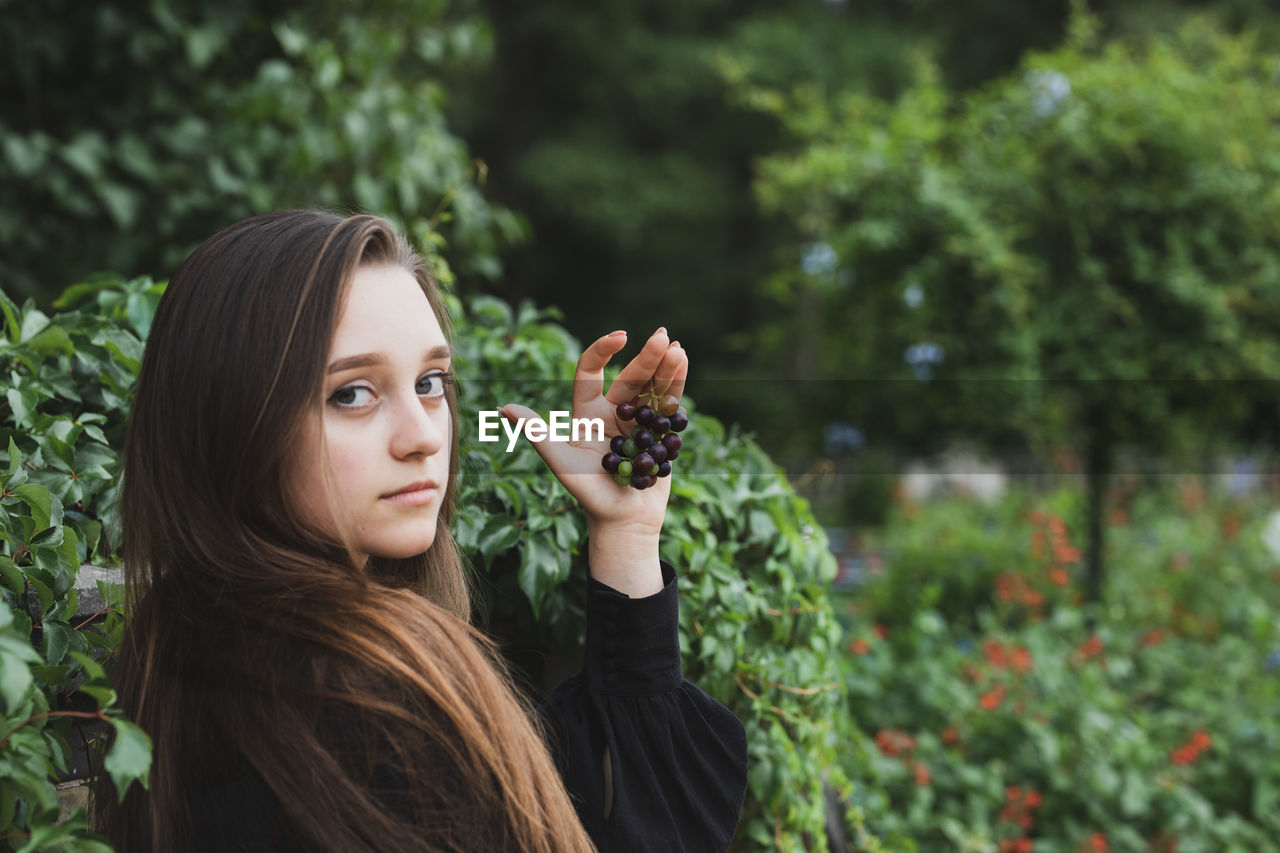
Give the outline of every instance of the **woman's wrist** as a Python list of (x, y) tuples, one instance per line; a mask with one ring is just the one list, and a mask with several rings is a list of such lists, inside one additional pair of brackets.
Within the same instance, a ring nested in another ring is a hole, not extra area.
[(615, 523), (589, 523), (588, 563), (591, 576), (598, 581), (632, 598), (643, 598), (660, 592), (664, 588), (659, 560), (659, 529)]

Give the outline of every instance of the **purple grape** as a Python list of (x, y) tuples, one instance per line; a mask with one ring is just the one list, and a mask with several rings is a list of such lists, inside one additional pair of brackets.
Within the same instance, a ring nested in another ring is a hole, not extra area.
[(631, 477), (631, 485), (637, 489), (642, 490), (650, 485), (654, 478), (648, 474), (643, 474), (633, 473)]
[(654, 442), (654, 436), (650, 431), (642, 427), (637, 427), (633, 430), (632, 439), (637, 447), (642, 451), (651, 446)]
[(677, 459), (679, 455), (679, 450), (669, 451), (667, 459), (669, 461), (673, 461)]
[(651, 456), (656, 464), (660, 464), (666, 460), (668, 456), (668, 452), (664, 444), (660, 442), (655, 442), (645, 451)]
[(613, 437), (610, 444), (610, 451), (616, 454), (622, 455), (624, 444), (626, 440), (624, 436), (619, 435)]
[(672, 468), (670, 461), (663, 461), (658, 467), (656, 473), (656, 477), (665, 477), (670, 475)]
[(682, 441), (679, 435), (674, 433), (669, 433), (661, 438), (661, 443), (668, 449), (668, 458), (673, 460), (675, 452), (678, 452), (682, 445)]
[(652, 431), (657, 434), (663, 434), (669, 431), (671, 427), (671, 420), (667, 416), (660, 414), (656, 414), (649, 426)]
[(607, 471), (611, 473), (616, 472), (622, 459), (618, 453), (611, 452), (604, 455), (602, 459), (602, 467)]
[(632, 460), (633, 464), (633, 472), (640, 474), (650, 474), (654, 469), (656, 464), (654, 458), (647, 453), (641, 453)]
[(636, 414), (636, 406), (628, 400), (618, 404), (616, 411), (618, 417), (622, 420), (627, 421), (633, 419)]
[(638, 424), (645, 426), (649, 425), (652, 421), (656, 413), (648, 406), (642, 406), (635, 411), (635, 419)]
[(670, 430), (674, 432), (681, 432), (688, 426), (688, 419), (684, 409), (682, 408), (670, 417)]

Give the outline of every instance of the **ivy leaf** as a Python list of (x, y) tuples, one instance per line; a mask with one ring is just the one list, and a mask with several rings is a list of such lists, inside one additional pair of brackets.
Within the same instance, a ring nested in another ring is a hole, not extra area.
[(150, 737), (139, 727), (124, 719), (110, 717), (108, 721), (114, 727), (115, 737), (103, 765), (111, 777), (121, 803), (133, 781), (138, 781), (144, 789), (148, 788), (152, 745)]
[[(13, 631), (0, 634), (0, 699), (3, 699), (6, 710), (11, 710), (17, 707), (33, 684), (33, 680), (29, 664), (41, 664), (40, 657), (26, 640), (17, 636)], [(7, 607), (3, 609), (3, 616), (9, 620), (12, 618)]]
[(32, 416), (38, 403), (38, 399), (33, 391), (11, 389), (6, 392), (6, 396), (14, 416), (14, 420), (19, 426), (32, 427)]
[(522, 531), (507, 518), (502, 516), (491, 517), (479, 539), (478, 547), (487, 564), (492, 562), (494, 557), (513, 547), (519, 542)]
[(23, 457), (12, 436), (10, 436), (8, 447), (9, 467), (8, 475), (11, 479), (20, 470)]
[(25, 576), (11, 558), (0, 555), (0, 579), (6, 587), (16, 595), (21, 595), (25, 592), (26, 586)]
[(524, 550), (524, 557), (518, 573), (518, 584), (532, 605), (535, 616), (539, 614), (542, 604), (559, 580), (558, 561), (555, 549), (550, 544), (545, 537), (532, 537), (527, 540)]
[(43, 530), (53, 525), (61, 525), (63, 513), (61, 503), (54, 498), (46, 487), (32, 483), (19, 486), (11, 491), (23, 501), (31, 509), (31, 517), (39, 530)]
[(73, 632), (69, 625), (64, 622), (45, 620), (42, 627), (42, 638), (41, 645), (45, 660), (50, 666), (58, 665), (62, 662), (66, 655), (71, 643)]

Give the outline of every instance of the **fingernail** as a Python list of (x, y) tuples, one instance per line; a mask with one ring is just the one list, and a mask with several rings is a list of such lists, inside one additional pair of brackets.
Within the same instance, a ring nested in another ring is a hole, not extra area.
[(613, 337), (622, 336), (627, 333), (623, 330), (618, 330), (610, 333), (606, 337)]
[(661, 334), (665, 335), (667, 331), (664, 325), (663, 327), (659, 327), (656, 331), (655, 334)]
[(672, 341), (671, 347), (679, 348), (683, 348), (678, 340), (673, 342)]

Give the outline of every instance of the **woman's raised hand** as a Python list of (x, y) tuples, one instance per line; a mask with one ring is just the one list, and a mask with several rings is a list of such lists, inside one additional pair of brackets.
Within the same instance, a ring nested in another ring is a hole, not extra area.
[[(629, 436), (634, 423), (620, 420), (616, 412), (617, 404), (634, 398), (652, 382), (655, 394), (682, 397), (688, 370), (688, 358), (678, 341), (670, 341), (664, 327), (652, 333), (640, 352), (622, 369), (605, 394), (603, 387), (604, 369), (610, 359), (626, 345), (626, 333), (621, 331), (599, 338), (584, 351), (578, 361), (573, 390), (572, 419), (597, 418), (604, 422), (604, 440), (554, 441), (546, 438), (532, 443), (558, 479), (583, 506), (594, 535), (604, 528), (621, 528), (635, 534), (650, 533), (655, 536), (661, 528), (671, 487), (671, 477), (659, 478), (654, 486), (642, 490), (620, 485), (600, 465), (614, 435)], [(542, 420), (534, 411), (521, 405), (509, 404), (501, 409), (508, 419)]]

